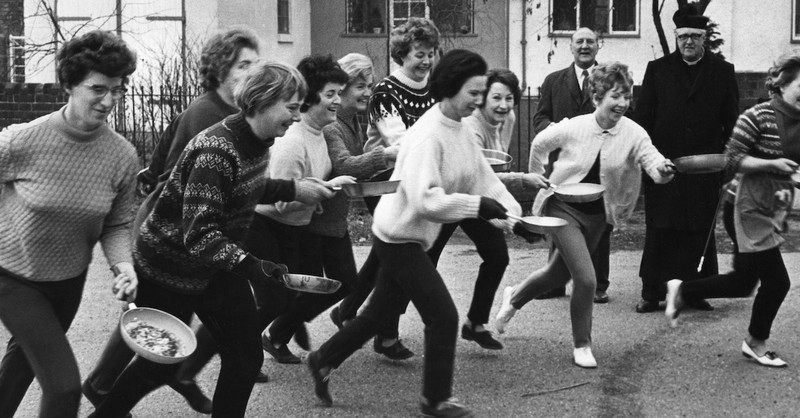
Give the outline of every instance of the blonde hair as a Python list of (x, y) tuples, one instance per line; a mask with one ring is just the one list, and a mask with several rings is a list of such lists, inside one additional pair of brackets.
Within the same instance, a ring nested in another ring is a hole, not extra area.
[(792, 52), (781, 55), (768, 70), (765, 86), (769, 92), (775, 95), (781, 95), (781, 89), (795, 80), (800, 72), (800, 54), (797, 50)]
[(296, 94), (301, 98), (306, 95), (308, 88), (305, 80), (296, 68), (283, 63), (273, 61), (260, 63), (250, 68), (244, 78), (238, 84), (234, 90), (234, 99), (237, 105), (246, 116), (251, 116), (276, 103), (280, 100), (289, 100)]
[(355, 53), (350, 53), (338, 59), (338, 63), (342, 69), (348, 74), (349, 80), (348, 84), (352, 83), (361, 76), (365, 79), (373, 74), (373, 63), (371, 59), (363, 54)]

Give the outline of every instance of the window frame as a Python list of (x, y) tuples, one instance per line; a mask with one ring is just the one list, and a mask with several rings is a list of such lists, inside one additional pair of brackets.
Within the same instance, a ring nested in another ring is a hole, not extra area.
[[(286, 36), (291, 35), (291, 2), (288, 0), (277, 0), (276, 2), (277, 34)], [(281, 4), (285, 4), (285, 9), (286, 15), (281, 17)], [(285, 32), (282, 31), (282, 27), (281, 22), (282, 18), (285, 18), (286, 27)]]
[[(607, 25), (610, 31), (599, 33), (603, 37), (641, 37), (641, 0), (634, 0), (635, 10), (634, 22), (636, 26), (635, 30), (631, 31), (614, 31), (613, 26), (614, 0), (608, 0), (608, 7), (609, 9)], [(590, 0), (567, 0), (575, 3), (575, 25), (576, 29), (562, 30), (557, 30), (553, 28), (554, 21), (552, 18), (554, 11), (554, 0), (549, 0), (548, 28), (550, 33), (555, 36), (571, 36), (580, 26), (581, 17), (580, 13), (581, 9), (580, 4), (583, 1), (592, 1)]]
[(790, 43), (800, 43), (800, 25), (798, 25), (798, 13), (800, 13), (800, 0), (792, 0), (792, 6), (791, 4), (792, 12), (791, 16), (790, 35)]

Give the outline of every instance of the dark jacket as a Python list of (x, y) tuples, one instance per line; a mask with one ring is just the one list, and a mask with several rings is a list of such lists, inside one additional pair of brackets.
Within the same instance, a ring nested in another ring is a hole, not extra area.
[(593, 112), (594, 106), (590, 98), (584, 98), (577, 80), (574, 64), (566, 68), (549, 74), (545, 79), (541, 87), (540, 98), (534, 118), (534, 132), (537, 134), (549, 126), (550, 122), (558, 122), (565, 118), (569, 118)]
[[(694, 84), (690, 80), (688, 66), (681, 58), (680, 52), (676, 52), (651, 62), (647, 66), (636, 108), (634, 119), (647, 130), (655, 146), (666, 157), (673, 160), (683, 156), (712, 153), (722, 153), (738, 116), (738, 88), (733, 65), (709, 53), (701, 59)], [(722, 183), (722, 173), (676, 175), (673, 181), (664, 185), (656, 185), (645, 176), (644, 182), (646, 221), (649, 227), (695, 231), (708, 229), (714, 216)]]

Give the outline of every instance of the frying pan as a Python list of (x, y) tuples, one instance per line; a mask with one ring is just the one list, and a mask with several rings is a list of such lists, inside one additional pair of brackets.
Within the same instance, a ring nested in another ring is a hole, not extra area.
[(727, 163), (727, 159), (725, 154), (700, 154), (698, 155), (691, 155), (677, 158), (671, 161), (675, 166), (676, 170), (685, 174), (700, 174), (718, 172), (724, 170)]
[(600, 199), (603, 195), (605, 188), (603, 185), (591, 183), (573, 183), (575, 184), (559, 185), (552, 185), (550, 186), (554, 191), (556, 198), (564, 202), (579, 203), (594, 201)]
[(504, 152), (491, 149), (482, 149), (483, 157), (488, 161), (494, 172), (505, 172), (509, 170), (513, 160), (512, 156)]
[(296, 274), (283, 274), (283, 280), (285, 287), (293, 290), (310, 293), (327, 294), (335, 293), (341, 287), (341, 282), (339, 281), (322, 277), (310, 275)]
[(522, 217), (507, 213), (507, 216), (512, 219), (519, 221), (527, 231), (535, 233), (544, 234), (554, 232), (568, 224), (566, 220), (557, 217), (537, 216), (530, 216)]
[(393, 180), (389, 181), (360, 182), (348, 184), (343, 184), (340, 186), (334, 186), (333, 190), (342, 190), (350, 197), (356, 197), (377, 196), (379, 195), (395, 193), (400, 182), (400, 180)]
[[(120, 331), (125, 342), (136, 354), (150, 361), (163, 364), (171, 364), (185, 360), (196, 349), (197, 341), (194, 333), (185, 323), (169, 313), (153, 308), (139, 308), (133, 303), (129, 303), (129, 309), (120, 316)], [(140, 321), (150, 325), (167, 331), (176, 338), (179, 348), (178, 353), (174, 356), (166, 356), (155, 353), (140, 345), (128, 334), (125, 326), (135, 321)]]

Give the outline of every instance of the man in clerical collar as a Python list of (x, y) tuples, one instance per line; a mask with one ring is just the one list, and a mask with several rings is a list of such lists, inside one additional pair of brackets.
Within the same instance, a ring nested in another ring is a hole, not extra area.
[[(709, 18), (700, 14), (692, 3), (677, 10), (674, 17), (677, 51), (648, 63), (633, 118), (647, 130), (654, 144), (665, 157), (672, 159), (690, 155), (722, 153), (738, 116), (738, 88), (733, 65), (704, 49)], [(645, 200), (646, 230), (645, 241), (639, 274), (642, 280), (641, 300), (636, 307), (636, 311), (642, 313), (658, 310), (660, 301), (665, 297), (665, 281), (673, 279), (689, 280), (716, 274), (718, 269), (713, 227), (722, 184), (722, 173), (678, 174), (668, 185), (656, 185), (646, 175), (643, 181)], [(714, 309), (704, 300), (687, 301), (687, 305), (702, 310)]]

